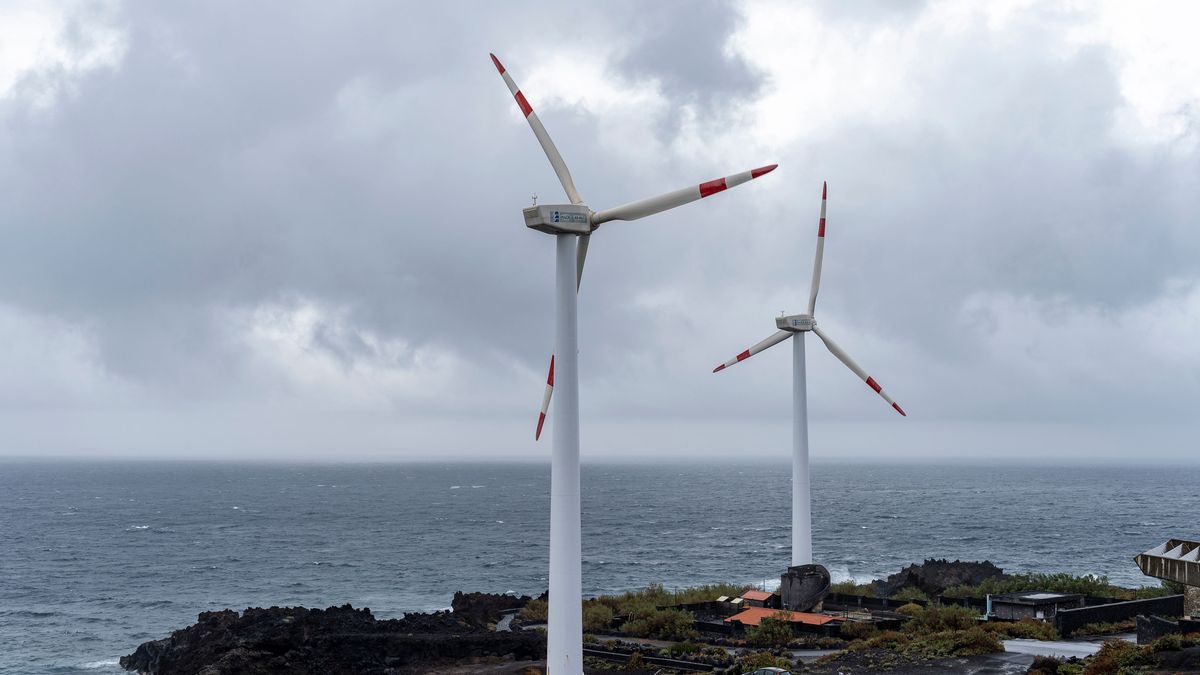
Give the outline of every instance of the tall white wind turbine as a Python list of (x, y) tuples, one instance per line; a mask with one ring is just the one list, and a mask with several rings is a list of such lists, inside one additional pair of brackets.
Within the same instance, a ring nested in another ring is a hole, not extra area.
[(814, 316), (816, 300), (819, 287), (825, 238), (827, 184), (823, 184), (822, 197), (815, 255), (807, 313), (776, 318), (777, 332), (715, 368), (714, 373), (740, 362), (789, 338), (793, 338), (793, 394), (794, 398), (792, 496), (792, 566), (812, 564), (811, 508), (805, 356), (805, 333), (814, 332), (835, 357), (842, 362), (895, 409), (901, 416), (907, 416), (904, 411), (882, 388), (877, 381), (864, 370), (843, 350), (817, 326)]
[[(495, 54), (491, 59), (510, 90), (566, 192), (570, 205), (535, 205), (523, 210), (526, 226), (556, 236), (556, 283), (555, 356), (551, 360), (545, 406), (556, 381), (560, 399), (555, 411), (551, 473), (551, 513), (547, 668), (551, 675), (582, 675), (582, 632), (581, 525), (579, 453), (577, 345), (577, 294), (590, 236), (601, 223), (618, 220), (635, 220), (692, 202), (752, 180), (777, 168), (774, 164), (597, 212), (585, 206), (563, 159), (535, 112)], [(545, 405), (536, 430), (540, 436)]]

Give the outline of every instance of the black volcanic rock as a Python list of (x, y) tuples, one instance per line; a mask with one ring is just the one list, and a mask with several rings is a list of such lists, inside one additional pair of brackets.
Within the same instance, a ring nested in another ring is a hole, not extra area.
[[(234, 674), (259, 675), (290, 673), (301, 675), (324, 673), (335, 675), (355, 673), (386, 675), (428, 671), (430, 665), (475, 658), (506, 657), (518, 660), (544, 659), (546, 649), (544, 636), (534, 632), (497, 633), (489, 631), (477, 619), (452, 613), (412, 614), (396, 620), (376, 620), (368, 609), (358, 609), (345, 605), (324, 610), (295, 607), (248, 608), (240, 614), (230, 610), (201, 613), (195, 625), (173, 632), (168, 638), (145, 643), (119, 661), (125, 669), (147, 674), (212, 675)], [(481, 599), (474, 606), (488, 606)]]
[(490, 623), (494, 623), (500, 620), (502, 611), (520, 609), (533, 598), (526, 596), (515, 596), (476, 592), (464, 593), (458, 590), (453, 597), (451, 604), (451, 610), (454, 615), (459, 616), (480, 626), (486, 626)]
[(877, 582), (877, 593), (883, 597), (888, 597), (905, 588), (917, 588), (932, 597), (955, 585), (977, 585), (988, 579), (995, 578), (1002, 579), (1006, 577), (1002, 569), (987, 561), (979, 562), (950, 561), (943, 559), (927, 559), (921, 564), (912, 564), (895, 574), (889, 576), (885, 581)]

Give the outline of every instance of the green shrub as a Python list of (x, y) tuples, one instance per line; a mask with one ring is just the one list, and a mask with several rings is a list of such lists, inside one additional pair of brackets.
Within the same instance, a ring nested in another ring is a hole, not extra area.
[(911, 601), (914, 600), (920, 600), (928, 603), (930, 600), (929, 596), (918, 588), (910, 587), (906, 587), (888, 597), (891, 599)]
[(639, 637), (678, 640), (696, 637), (697, 633), (694, 629), (694, 616), (688, 611), (671, 609), (643, 612), (639, 618), (629, 621), (622, 625), (622, 631), (627, 634)]
[(954, 629), (919, 634), (913, 633), (885, 632), (865, 642), (867, 647), (896, 651), (909, 657), (925, 659), (951, 657), (961, 657), (1002, 652), (1004, 647), (997, 636), (977, 626), (966, 629)]
[(791, 669), (795, 667), (792, 661), (784, 657), (780, 657), (768, 652), (757, 652), (743, 656), (737, 662), (734, 672), (746, 672), (765, 667), (777, 667), (787, 669)]
[(1105, 675), (1124, 672), (1136, 663), (1141, 655), (1141, 649), (1134, 644), (1119, 639), (1107, 640), (1084, 670), (1084, 675)]
[(548, 611), (548, 603), (546, 599), (535, 598), (526, 603), (519, 613), (520, 620), (528, 622), (543, 622), (547, 621)]
[(702, 645), (697, 644), (689, 641), (674, 643), (668, 647), (666, 651), (670, 656), (677, 656), (696, 653), (703, 649)]
[(879, 630), (873, 623), (860, 621), (846, 621), (839, 627), (839, 635), (843, 638), (849, 640), (856, 640), (870, 638), (878, 635)]
[(851, 580), (831, 584), (831, 592), (858, 596), (873, 597), (877, 596), (874, 583), (870, 582), (861, 584), (857, 583)]
[(984, 625), (985, 630), (1004, 637), (1043, 640), (1059, 640), (1058, 631), (1049, 623), (1029, 618), (1025, 618), (1015, 622), (991, 621)]
[(1150, 652), (1179, 651), (1184, 647), (1184, 643), (1183, 636), (1176, 634), (1169, 634), (1161, 637), (1153, 641), (1149, 646)]
[(923, 606), (915, 603), (909, 603), (904, 605), (903, 605), (896, 609), (897, 612), (911, 617), (920, 613), (924, 608)]
[(1103, 622), (1086, 624), (1072, 632), (1072, 637), (1103, 635), (1128, 631), (1132, 630), (1136, 628), (1136, 619), (1129, 619), (1129, 620), (1117, 622)]
[(946, 589), (942, 594), (947, 597), (966, 597), (983, 599), (988, 594), (998, 594), (1037, 590), (1042, 590), (1061, 593), (1078, 593), (1086, 595), (1109, 597), (1125, 600), (1152, 598), (1171, 594), (1169, 588), (1162, 586), (1149, 586), (1137, 588), (1127, 588), (1111, 585), (1106, 576), (1086, 575), (1078, 576), (1066, 573), (1031, 573), (1011, 575), (1005, 578), (990, 578), (976, 586), (960, 585)]
[(966, 608), (955, 606), (926, 606), (903, 626), (903, 630), (909, 633), (922, 634), (952, 630), (964, 630), (974, 627), (978, 623), (975, 612)]
[(747, 638), (750, 643), (757, 646), (785, 646), (795, 638), (790, 625), (784, 618), (777, 619), (773, 618), (764, 618), (758, 626), (751, 626), (746, 631)]
[(1034, 659), (1027, 672), (1027, 675), (1058, 675), (1061, 668), (1062, 664), (1057, 658), (1043, 656), (1037, 655)]
[(611, 631), (613, 618), (613, 612), (611, 608), (603, 604), (597, 603), (586, 603), (583, 609), (582, 621), (583, 631), (604, 633)]

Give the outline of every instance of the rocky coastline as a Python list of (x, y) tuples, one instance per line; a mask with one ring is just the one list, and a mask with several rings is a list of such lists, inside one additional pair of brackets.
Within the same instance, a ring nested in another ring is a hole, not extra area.
[[(789, 636), (763, 652), (759, 634), (735, 639), (710, 636), (702, 641), (693, 627), (706, 620), (670, 605), (691, 600), (668, 599), (661, 587), (584, 602), (585, 619), (602, 614), (585, 632), (610, 634), (585, 636), (595, 652), (602, 642), (610, 655), (622, 651), (629, 661), (614, 668), (627, 673), (653, 672), (669, 657), (687, 659), (694, 669), (741, 674), (752, 657), (786, 665), (805, 657), (801, 650), (825, 652), (817, 663), (807, 663), (804, 672), (871, 671), (885, 664), (893, 673), (957, 672), (996, 672), (1029, 667), (1030, 672), (1083, 672), (1080, 662), (1064, 664), (1061, 671), (1048, 660), (1006, 655), (998, 639), (1008, 636), (1056, 639), (1055, 629), (1044, 624), (976, 628), (976, 614), (955, 602), (987, 589), (1050, 584), (1065, 585), (1078, 592), (1105, 590), (1133, 593), (1137, 590), (1109, 586), (1104, 578), (1036, 575), (1008, 575), (991, 563), (929, 559), (871, 584), (835, 583), (835, 592), (853, 599), (902, 598), (899, 612), (914, 619), (900, 632), (886, 632), (865, 624), (862, 630), (796, 640)], [(147, 675), (223, 675), (330, 674), (405, 675), (411, 673), (534, 675), (545, 671), (545, 632), (530, 629), (545, 618), (546, 594), (539, 597), (457, 592), (448, 611), (410, 614), (398, 619), (377, 619), (369, 609), (346, 605), (319, 610), (300, 607), (251, 608), (200, 613), (195, 624), (141, 645), (119, 661), (123, 669)], [(1177, 647), (1168, 656), (1195, 664), (1195, 655), (1175, 651), (1200, 650), (1200, 644), (1169, 636), (1143, 654), (1134, 646), (1114, 643), (1096, 657), (1158, 664), (1162, 645)], [(613, 672), (614, 666), (598, 660), (595, 653), (585, 660), (585, 673)], [(657, 625), (654, 620), (686, 617), (686, 625), (674, 626), (687, 635), (673, 635), (670, 622)], [(714, 587), (692, 589), (702, 602)], [(638, 611), (627, 609), (622, 602), (640, 606)], [(1021, 634), (1038, 627), (1037, 636)], [(908, 630), (923, 624), (928, 630)], [(521, 616), (532, 625), (521, 626)]]
[(143, 643), (131, 654), (120, 659), (122, 668), (142, 674), (216, 675), (235, 672), (250, 675), (289, 673), (301, 675), (333, 674), (398, 675), (409, 673), (457, 672), (460, 667), (480, 666), (463, 672), (504, 672), (503, 664), (545, 659), (545, 635), (535, 631), (494, 631), (503, 610), (519, 608), (531, 598), (478, 593), (456, 593), (449, 612), (410, 614), (400, 619), (377, 620), (368, 609), (345, 605), (322, 610), (297, 607), (248, 608), (241, 613), (229, 610), (200, 613), (196, 624), (174, 632), (167, 638)]

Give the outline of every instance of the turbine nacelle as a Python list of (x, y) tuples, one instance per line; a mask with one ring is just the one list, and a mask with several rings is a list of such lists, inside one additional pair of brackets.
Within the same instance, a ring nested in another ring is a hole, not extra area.
[(776, 318), (776, 324), (778, 329), (794, 333), (813, 331), (816, 326), (815, 318), (810, 314), (799, 314), (797, 315), (782, 316)]
[(587, 206), (580, 204), (564, 204), (558, 205), (548, 204), (531, 206), (523, 209), (524, 220), (527, 227), (546, 233), (554, 235), (563, 234), (574, 234), (578, 235), (589, 234), (596, 228), (591, 221), (592, 211)]

